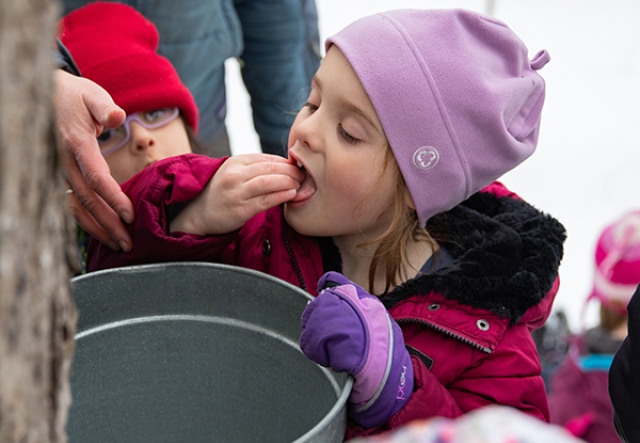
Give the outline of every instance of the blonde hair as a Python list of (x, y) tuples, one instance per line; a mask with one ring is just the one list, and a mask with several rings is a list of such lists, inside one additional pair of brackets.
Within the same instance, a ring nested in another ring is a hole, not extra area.
[(625, 304), (615, 301), (611, 301), (611, 309), (604, 305), (600, 305), (600, 326), (604, 329), (608, 331), (612, 331), (616, 329), (627, 321), (628, 317), (627, 315), (623, 313), (625, 308)]
[(369, 292), (374, 294), (374, 283), (377, 270), (383, 264), (385, 268), (385, 286), (383, 294), (409, 277), (407, 271), (412, 268), (407, 257), (407, 245), (409, 241), (425, 241), (430, 243), (434, 251), (437, 247), (437, 243), (425, 228), (421, 227), (415, 210), (407, 206), (405, 198), (408, 193), (408, 189), (391, 149), (388, 146), (382, 170), (382, 175), (389, 166), (393, 167), (396, 180), (395, 205), (388, 211), (393, 211), (393, 218), (387, 230), (379, 236), (357, 246), (364, 247), (377, 243), (379, 243), (373, 255), (369, 269), (368, 278)]

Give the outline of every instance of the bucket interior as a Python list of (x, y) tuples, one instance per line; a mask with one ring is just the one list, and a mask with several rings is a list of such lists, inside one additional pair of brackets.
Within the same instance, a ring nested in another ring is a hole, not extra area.
[(122, 268), (93, 273), (73, 279), (74, 295), (80, 313), (76, 349), (71, 376), (72, 401), (67, 428), (70, 442), (245, 442), (250, 441), (273, 442), (342, 442), (346, 423), (345, 403), (351, 386), (351, 379), (316, 365), (305, 357), (299, 349), (300, 317), (310, 296), (300, 289), (262, 273), (230, 266), (200, 263), (173, 263)]

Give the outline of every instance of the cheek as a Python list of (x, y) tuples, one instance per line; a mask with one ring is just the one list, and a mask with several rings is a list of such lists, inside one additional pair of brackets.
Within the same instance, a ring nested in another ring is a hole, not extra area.
[(108, 159), (107, 162), (111, 174), (118, 183), (120, 184), (127, 180), (131, 174), (131, 167), (127, 162), (123, 162), (118, 159)]
[(138, 172), (139, 172), (134, 159), (126, 152), (127, 147), (123, 147), (105, 159), (109, 167), (111, 174), (118, 183), (120, 184), (129, 179)]
[(354, 206), (358, 205), (364, 200), (370, 198), (371, 194), (375, 194), (378, 180), (375, 176), (376, 172), (368, 170), (367, 166), (360, 165), (355, 162), (343, 161), (328, 167), (325, 177), (325, 185), (330, 194), (335, 196), (337, 201), (341, 201), (348, 206)]
[(161, 129), (165, 129), (158, 139), (162, 141), (163, 152), (161, 154), (162, 158), (167, 158), (184, 154), (191, 153), (192, 151), (187, 132), (183, 125), (170, 125)]

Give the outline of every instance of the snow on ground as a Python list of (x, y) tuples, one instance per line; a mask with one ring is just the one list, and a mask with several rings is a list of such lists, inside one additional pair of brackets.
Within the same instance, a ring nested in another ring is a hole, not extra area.
[[(636, 132), (640, 124), (640, 2), (634, 0), (494, 0), (317, 0), (321, 40), (333, 34), (357, 18), (384, 10), (404, 8), (443, 8), (460, 7), (490, 14), (506, 22), (527, 45), (532, 57), (539, 49), (548, 49), (552, 59), (540, 72), (547, 81), (547, 94), (538, 149), (530, 159), (501, 179), (505, 184), (535, 206), (559, 219), (567, 227), (568, 235), (561, 270), (561, 287), (554, 308), (565, 310), (574, 329), (579, 326), (580, 313), (591, 287), (593, 252), (599, 232), (609, 223), (626, 211), (640, 207), (640, 139)], [(252, 127), (248, 97), (243, 87), (235, 60), (229, 60), (227, 64), (228, 128), (234, 153), (259, 152), (258, 137), (246, 128)], [(597, 321), (597, 308), (594, 302), (587, 311), (586, 324), (591, 325)]]

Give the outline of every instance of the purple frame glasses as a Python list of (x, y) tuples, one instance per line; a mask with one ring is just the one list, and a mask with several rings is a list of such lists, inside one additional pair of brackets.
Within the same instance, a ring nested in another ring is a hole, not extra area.
[(179, 114), (179, 109), (176, 107), (172, 108), (163, 108), (151, 111), (139, 112), (127, 116), (123, 124), (116, 128), (104, 130), (97, 138), (101, 153), (104, 157), (116, 151), (125, 145), (129, 140), (131, 136), (130, 125), (133, 120), (137, 123), (148, 129), (155, 129), (163, 126), (174, 120)]

